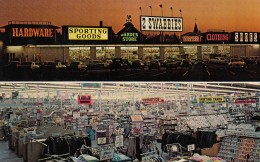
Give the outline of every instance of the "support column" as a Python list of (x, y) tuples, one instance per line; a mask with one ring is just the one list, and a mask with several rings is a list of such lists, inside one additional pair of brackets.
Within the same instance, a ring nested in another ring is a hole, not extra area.
[(213, 53), (215, 54), (219, 54), (219, 47), (217, 46), (213, 46)]
[(92, 46), (90, 48), (90, 59), (95, 60), (96, 58), (96, 47)]
[(117, 58), (121, 58), (121, 47), (117, 46), (115, 48), (115, 57)]
[(202, 59), (202, 46), (197, 46), (197, 59)]
[(160, 59), (164, 59), (165, 55), (165, 47), (159, 47), (160, 56), (159, 54)]
[(143, 60), (143, 47), (139, 46), (138, 49), (138, 59)]

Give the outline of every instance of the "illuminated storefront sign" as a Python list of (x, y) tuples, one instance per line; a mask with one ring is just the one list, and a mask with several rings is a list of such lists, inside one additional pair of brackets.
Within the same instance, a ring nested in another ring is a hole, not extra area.
[(25, 27), (19, 27), (15, 28), (11, 28), (12, 33), (11, 34), (12, 37), (52, 37), (54, 36), (53, 31), (55, 29), (51, 28), (33, 28), (27, 27), (29, 28)]
[(121, 40), (124, 42), (134, 42), (138, 41), (138, 33), (128, 32), (124, 33), (123, 33), (119, 36), (121, 36)]
[(108, 40), (108, 28), (101, 28), (79, 27), (68, 27), (68, 39), (71, 40)]
[(209, 41), (223, 41), (224, 42), (229, 41), (229, 34), (227, 33), (207, 33), (206, 36), (206, 40)]
[(173, 31), (177, 32), (178, 31), (183, 31), (183, 19), (179, 17), (175, 18), (171, 17), (165, 17), (147, 16), (141, 16), (140, 21), (140, 29), (143, 31), (169, 31), (167, 32)]
[(258, 41), (258, 33), (248, 32), (250, 33), (244, 32), (235, 32), (234, 37), (235, 44), (236, 43), (257, 43)]
[(239, 98), (235, 100), (234, 103), (237, 104), (248, 104), (259, 103), (259, 99), (257, 98)]
[(224, 100), (225, 102), (224, 97), (200, 97), (199, 99), (198, 97), (198, 102), (201, 103), (215, 103), (224, 102)]
[(182, 38), (183, 42), (200, 42), (200, 37), (198, 36), (183, 36)]

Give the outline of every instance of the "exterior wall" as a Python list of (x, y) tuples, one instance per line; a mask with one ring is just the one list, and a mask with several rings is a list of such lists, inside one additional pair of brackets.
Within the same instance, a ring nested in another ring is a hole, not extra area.
[[(28, 61), (32, 60), (33, 58), (37, 56), (37, 55), (41, 57), (41, 61), (53, 61), (56, 59), (58, 59), (62, 61), (67, 62), (69, 61), (69, 47), (40, 47), (18, 46), (7, 46), (6, 48), (0, 46), (0, 52), (2, 47), (3, 48), (4, 48), (4, 54), (13, 53), (15, 53), (15, 57), (17, 58), (21, 56), (28, 57)], [(243, 56), (260, 56), (260, 45), (256, 44), (257, 45), (231, 45), (230, 48), (230, 55), (231, 57), (238, 56), (238, 57)], [(96, 59), (96, 47), (91, 45), (90, 50), (90, 59)], [(160, 58), (165, 58), (165, 50), (166, 46), (162, 46), (158, 45), (160, 53)], [(138, 55), (139, 59), (143, 59), (143, 52), (144, 46), (138, 46)], [(121, 49), (120, 45), (115, 47), (117, 57), (121, 57)], [(197, 58), (202, 58), (201, 47), (200, 45), (194, 45), (197, 46), (198, 52)], [(184, 54), (184, 48), (183, 46), (179, 46), (179, 52), (180, 54)], [(218, 48), (218, 46), (214, 45), (213, 48), (213, 52), (217, 54)], [(171, 47), (171, 45), (168, 46)]]

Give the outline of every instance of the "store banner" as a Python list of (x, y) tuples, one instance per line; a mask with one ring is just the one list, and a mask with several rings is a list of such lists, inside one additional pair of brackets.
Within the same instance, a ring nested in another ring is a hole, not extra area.
[(225, 101), (224, 97), (220, 96), (215, 96), (217, 97), (199, 97), (198, 99), (198, 103), (218, 103), (225, 102)]

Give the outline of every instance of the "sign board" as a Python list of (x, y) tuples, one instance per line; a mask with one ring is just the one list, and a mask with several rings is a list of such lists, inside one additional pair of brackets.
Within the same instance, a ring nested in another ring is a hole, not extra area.
[(225, 101), (224, 97), (220, 97), (216, 96), (217, 97), (202, 97), (198, 98), (198, 103), (215, 103), (224, 102)]
[(31, 38), (29, 37), (38, 38), (36, 37), (41, 38), (50, 38), (54, 37), (54, 30), (53, 28), (43, 27), (15, 27), (11, 28), (11, 37), (18, 37)]
[(132, 115), (130, 116), (132, 121), (136, 122), (143, 121), (143, 119), (141, 115)]
[(254, 104), (260, 101), (259, 100), (258, 98), (239, 98), (235, 100), (234, 103), (237, 104)]
[(141, 101), (143, 104), (153, 104), (160, 103), (164, 102), (164, 99), (160, 97), (154, 97), (152, 98), (142, 98)]
[(123, 141), (123, 135), (118, 135), (117, 137), (116, 135), (115, 142), (115, 146), (118, 147), (123, 147), (124, 146)]
[(107, 160), (109, 160), (113, 158), (114, 154), (114, 149), (110, 149), (108, 150), (102, 150), (100, 153), (100, 161)]
[(121, 41), (124, 42), (137, 42), (138, 40), (139, 34), (134, 32), (127, 32), (123, 33), (119, 36), (121, 36)]
[(199, 36), (182, 36), (182, 41), (185, 42), (191, 42), (196, 43), (201, 42), (201, 37)]
[(84, 104), (88, 105), (92, 104), (92, 97), (89, 95), (78, 95), (78, 104)]
[(232, 41), (234, 41), (236, 43), (257, 43), (258, 41), (258, 33), (254, 32), (235, 32), (234, 35), (234, 37)]
[(206, 43), (228, 43), (230, 39), (230, 34), (226, 32), (207, 32), (205, 35), (205, 39)]
[(150, 16), (141, 16), (140, 19), (140, 27), (141, 31), (157, 31), (174, 32), (179, 32), (183, 31), (183, 18), (179, 17), (168, 17)]
[(188, 151), (192, 151), (195, 150), (195, 144), (192, 144), (187, 146), (188, 150)]
[(90, 27), (68, 27), (68, 39), (71, 40), (108, 40), (108, 28), (104, 28)]
[(106, 144), (106, 137), (100, 137), (98, 138), (97, 139), (97, 144), (101, 145), (102, 144)]

